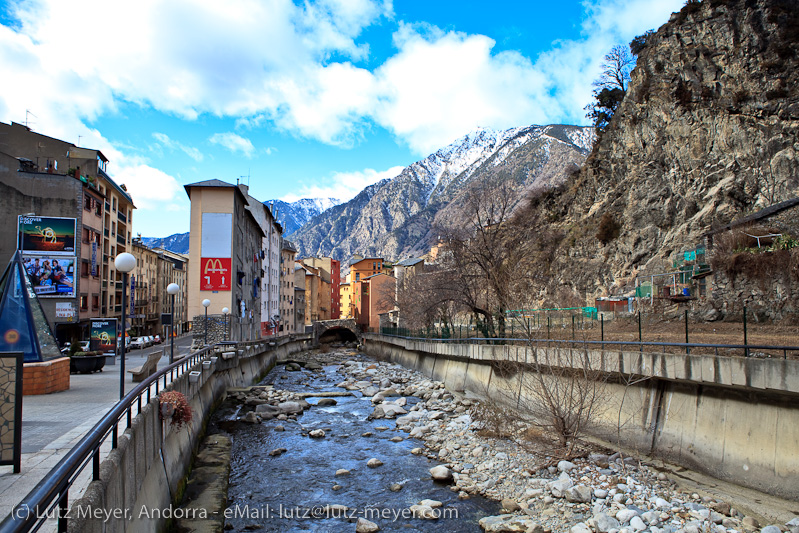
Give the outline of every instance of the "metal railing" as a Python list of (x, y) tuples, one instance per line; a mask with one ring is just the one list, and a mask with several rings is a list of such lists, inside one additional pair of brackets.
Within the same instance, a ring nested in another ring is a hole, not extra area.
[(686, 354), (690, 355), (692, 349), (706, 349), (714, 352), (718, 356), (718, 350), (741, 350), (746, 357), (750, 356), (752, 350), (777, 351), (783, 353), (783, 358), (787, 359), (788, 352), (799, 352), (799, 346), (771, 345), (745, 344), (676, 343), (670, 342), (644, 341), (598, 340), (531, 338), (495, 338), (479, 337), (457, 338), (436, 338), (407, 336), (377, 331), (376, 333), (384, 336), (429, 342), (475, 344), (498, 345), (523, 345), (534, 344), (539, 346), (543, 344), (550, 345), (568, 345), (573, 348), (589, 346), (600, 346), (602, 351), (608, 346), (628, 346), (639, 349), (637, 351), (644, 352), (644, 346), (662, 347), (664, 354), (667, 347), (684, 349)]
[(126, 429), (131, 427), (133, 418), (139, 414), (163, 390), (172, 382), (208, 357), (214, 346), (209, 346), (195, 352), (165, 367), (136, 386), (105, 415), (64, 457), (11, 512), (0, 524), (0, 533), (36, 531), (52, 518), (58, 519), (58, 532), (66, 532), (68, 523), (68, 497), (70, 488), (85, 468), (92, 463), (92, 481), (100, 480), (100, 448), (110, 436), (112, 449), (117, 449), (119, 426), (126, 418)]

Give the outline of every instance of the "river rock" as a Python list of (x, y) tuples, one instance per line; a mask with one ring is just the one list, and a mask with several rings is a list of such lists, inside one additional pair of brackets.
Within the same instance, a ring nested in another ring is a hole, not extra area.
[(424, 449), (419, 447), (418, 447), (411, 449), (411, 453), (415, 455), (421, 455), (424, 451)]
[(314, 438), (322, 438), (326, 435), (324, 430), (320, 429), (315, 429), (317, 430), (313, 430), (308, 433), (309, 437)]
[(428, 506), (432, 508), (438, 508), (443, 506), (443, 503), (441, 501), (429, 499), (425, 499), (421, 501), (420, 500), (419, 505)]
[(395, 404), (387, 402), (377, 405), (372, 415), (373, 418), (393, 418), (398, 415), (402, 415), (407, 414), (407, 411), (403, 408)]
[(565, 495), (565, 491), (573, 486), (573, 481), (566, 472), (562, 472), (557, 480), (547, 483), (546, 486), (547, 490), (549, 490), (554, 497), (559, 498), (563, 498)]
[(286, 401), (278, 404), (278, 408), (282, 413), (289, 414), (299, 414), (303, 412), (303, 409), (300, 403), (295, 401)]
[(384, 463), (378, 459), (374, 458), (372, 458), (367, 462), (367, 466), (371, 468), (376, 468), (383, 465)]
[(335, 471), (335, 476), (349, 475), (350, 473), (350, 471), (346, 469), (339, 469)]
[(558, 471), (561, 472), (568, 472), (576, 468), (575, 464), (565, 460), (563, 460), (558, 462), (557, 467)]
[(591, 520), (596, 530), (601, 533), (606, 533), (613, 529), (618, 530), (620, 526), (619, 520), (610, 516), (603, 512), (601, 512), (593, 516)]
[(319, 406), (333, 406), (337, 405), (337, 401), (335, 399), (331, 398), (322, 398), (320, 399), (319, 399), (316, 405)]
[(501, 502), (501, 506), (502, 510), (512, 513), (520, 510), (521, 508), (518, 503), (514, 500), (505, 498)]
[(782, 533), (782, 530), (777, 526), (773, 525), (769, 525), (761, 529), (760, 533)]
[(639, 515), (638, 511), (631, 509), (622, 509), (616, 513), (616, 518), (622, 525), (628, 522), (635, 516)]
[(404, 486), (405, 485), (403, 485), (399, 483), (395, 483), (389, 486), (389, 490), (392, 492), (398, 492), (402, 490)]
[(251, 411), (247, 413), (246, 413), (244, 417), (242, 417), (240, 421), (253, 424), (261, 422), (258, 416), (255, 412)]
[(537, 533), (544, 533), (543, 527), (533, 519), (529, 517), (510, 514), (504, 514), (502, 515), (485, 517), (479, 520), (478, 525), (487, 533), (510, 533), (514, 532)]
[(565, 490), (564, 494), (567, 501), (572, 502), (576, 502), (581, 503), (590, 502), (592, 498), (592, 492), (591, 488), (584, 485), (576, 485), (578, 486), (571, 487)]
[(273, 456), (277, 456), (281, 455), (286, 452), (287, 452), (287, 448), (278, 448), (271, 450), (268, 454), (268, 455)]
[(363, 518), (358, 518), (356, 525), (356, 533), (374, 533), (380, 530), (379, 526), (375, 523), (370, 521)]
[(438, 465), (429, 469), (431, 476), (435, 481), (444, 482), (450, 482), (453, 478), (452, 472), (447, 467), (442, 465)]

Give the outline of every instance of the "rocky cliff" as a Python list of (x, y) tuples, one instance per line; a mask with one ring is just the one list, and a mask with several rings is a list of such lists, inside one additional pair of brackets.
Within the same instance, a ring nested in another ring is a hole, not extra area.
[(593, 141), (593, 131), (589, 128), (573, 126), (536, 126), (500, 131), (481, 129), (462, 138), (422, 160), (407, 167), (395, 178), (384, 180), (367, 188), (350, 201), (327, 210), (292, 235), (301, 256), (320, 255), (346, 260), (354, 253), (384, 257), (393, 260), (426, 253), (431, 245), (431, 228), (437, 216), (447, 213), (451, 216), (459, 209), (459, 200), (466, 189), (473, 185), (506, 182), (517, 192), (521, 201), (532, 188), (549, 186), (563, 182), (569, 169), (582, 163)]
[[(663, 271), (675, 255), (702, 243), (704, 232), (747, 213), (797, 195), (799, 187), (799, 2), (794, 0), (709, 0), (689, 3), (651, 37), (639, 56), (627, 94), (610, 124), (579, 173), (555, 193), (534, 200), (532, 208), (543, 210), (564, 236), (556, 260), (557, 284), (568, 285), (584, 296), (624, 292), (633, 286), (636, 274)], [(601, 241), (596, 237), (603, 216), (611, 230)]]

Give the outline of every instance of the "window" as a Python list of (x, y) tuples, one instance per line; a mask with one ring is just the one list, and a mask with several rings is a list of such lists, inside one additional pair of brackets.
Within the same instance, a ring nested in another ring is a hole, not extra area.
[(360, 273), (356, 273), (355, 281), (356, 279), (356, 281), (360, 281)]
[(92, 298), (92, 310), (96, 310), (99, 309), (99, 295), (93, 293)]
[(112, 198), (112, 209), (115, 213), (117, 210), (117, 202), (116, 198)]
[(84, 294), (80, 296), (80, 311), (84, 311), (88, 310), (88, 296)]
[(90, 233), (88, 229), (84, 227), (82, 230), (82, 242), (88, 244), (90, 241)]
[(88, 262), (81, 262), (81, 277), (85, 277), (84, 278), (89, 276), (90, 266)]
[(92, 200), (91, 196), (87, 195), (84, 195), (84, 209), (87, 211), (91, 211), (92, 205)]

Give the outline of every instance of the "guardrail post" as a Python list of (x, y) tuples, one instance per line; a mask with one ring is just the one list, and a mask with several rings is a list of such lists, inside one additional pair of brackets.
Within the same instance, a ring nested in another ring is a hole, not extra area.
[(58, 503), (58, 533), (66, 533), (68, 529), (68, 488), (60, 496)]
[[(688, 318), (688, 310), (686, 309), (684, 313), (685, 325), (685, 341), (687, 345), (689, 342)], [(689, 355), (690, 353), (690, 347), (686, 346), (686, 354)]]
[(749, 358), (749, 348), (747, 347), (748, 343), (747, 334), (747, 310), (746, 306), (743, 306), (743, 330), (744, 336), (745, 356)]
[(639, 348), (640, 352), (643, 352), (642, 335), (641, 314), (640, 310), (638, 313), (638, 332)]
[[(604, 314), (602, 314), (600, 315), (601, 335), (601, 341), (604, 342)], [(604, 350), (604, 346), (603, 344), (603, 348)]]

